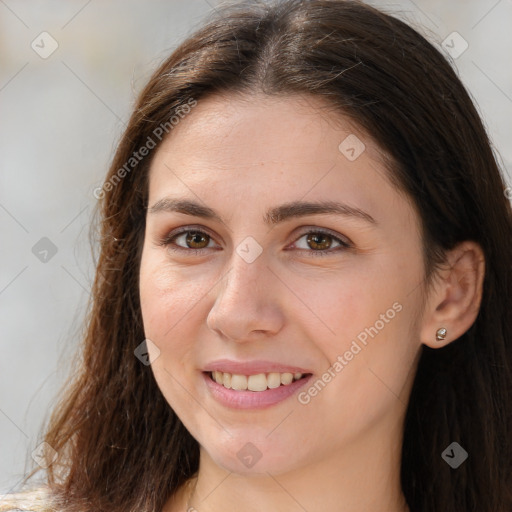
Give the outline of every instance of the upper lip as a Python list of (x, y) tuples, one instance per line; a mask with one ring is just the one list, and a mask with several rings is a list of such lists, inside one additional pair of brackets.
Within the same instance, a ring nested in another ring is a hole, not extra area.
[(281, 373), (311, 373), (311, 371), (301, 367), (277, 362), (263, 360), (241, 361), (237, 361), (226, 359), (219, 359), (209, 363), (204, 367), (203, 371), (207, 372), (212, 371), (220, 371), (224, 373), (229, 373), (243, 375), (255, 375), (261, 373), (268, 373), (272, 372)]

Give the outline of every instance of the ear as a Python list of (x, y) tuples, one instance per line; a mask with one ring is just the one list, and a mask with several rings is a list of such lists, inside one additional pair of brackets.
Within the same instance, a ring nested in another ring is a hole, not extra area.
[[(421, 342), (432, 348), (440, 348), (457, 339), (465, 333), (476, 320), (480, 308), (485, 271), (485, 257), (480, 245), (472, 241), (465, 241), (458, 245), (447, 254), (447, 266), (438, 271), (430, 289), (422, 320), (420, 335)], [(440, 341), (436, 340), (436, 334), (439, 328), (445, 328), (447, 332), (445, 339)]]

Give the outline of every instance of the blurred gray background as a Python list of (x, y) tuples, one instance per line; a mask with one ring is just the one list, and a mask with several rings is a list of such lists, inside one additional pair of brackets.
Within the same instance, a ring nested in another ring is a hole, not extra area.
[[(67, 0), (39, 2), (24, 0), (0, 0), (0, 344), (0, 494), (17, 488), (40, 441), (41, 428), (68, 373), (69, 363), (80, 338), (81, 323), (94, 273), (88, 238), (95, 188), (101, 184), (137, 94), (156, 67), (219, 3), (212, 0), (146, 0)], [(512, 139), (512, 0), (402, 0), (398, 2), (372, 1), (373, 5), (400, 15), (452, 55), (456, 69), (479, 107), (511, 187)]]

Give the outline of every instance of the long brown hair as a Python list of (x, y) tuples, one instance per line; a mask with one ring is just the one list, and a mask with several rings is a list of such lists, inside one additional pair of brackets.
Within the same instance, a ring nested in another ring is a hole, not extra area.
[[(447, 251), (464, 239), (480, 243), (487, 261), (481, 309), (472, 327), (457, 340), (436, 351), (424, 345), (406, 414), (401, 466), (402, 489), (412, 512), (510, 512), (512, 508), (512, 395), (512, 215), (503, 180), (482, 122), (465, 88), (444, 56), (418, 32), (398, 19), (357, 1), (287, 0), (276, 3), (245, 2), (221, 8), (159, 66), (139, 96), (99, 196), (99, 255), (84, 337), (73, 372), (50, 419), (44, 439), (59, 455), (46, 471), (55, 507), (64, 511), (158, 512), (172, 493), (199, 468), (199, 446), (164, 399), (150, 368), (133, 355), (144, 338), (138, 290), (139, 266), (145, 227), (149, 164), (162, 139), (156, 133), (172, 136), (171, 116), (215, 93), (251, 94), (258, 90), (270, 95), (309, 94), (324, 99), (333, 111), (349, 117), (370, 134), (389, 157), (389, 177), (398, 189), (410, 197), (420, 216), (427, 282)], [(440, 454), (455, 440), (470, 454), (467, 462), (452, 470)], [(137, 162), (129, 159), (152, 138), (155, 148)]]

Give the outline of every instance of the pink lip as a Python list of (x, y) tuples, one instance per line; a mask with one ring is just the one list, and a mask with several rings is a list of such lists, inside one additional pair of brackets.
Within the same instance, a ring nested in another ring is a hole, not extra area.
[(241, 362), (225, 359), (220, 359), (207, 364), (203, 370), (207, 372), (216, 371), (220, 371), (224, 373), (232, 373), (249, 376), (261, 373), (268, 373), (272, 372), (283, 373), (312, 373), (310, 370), (295, 366), (290, 366), (274, 362), (262, 360), (257, 360), (245, 362)]
[(306, 384), (312, 376), (311, 374), (303, 378), (294, 381), (288, 385), (282, 385), (279, 387), (262, 391), (256, 392), (248, 390), (244, 391), (239, 391), (228, 389), (214, 381), (210, 376), (210, 372), (203, 372), (202, 374), (205, 382), (213, 398), (225, 406), (236, 409), (263, 409), (269, 407), (282, 401), (294, 394), (297, 390)]

